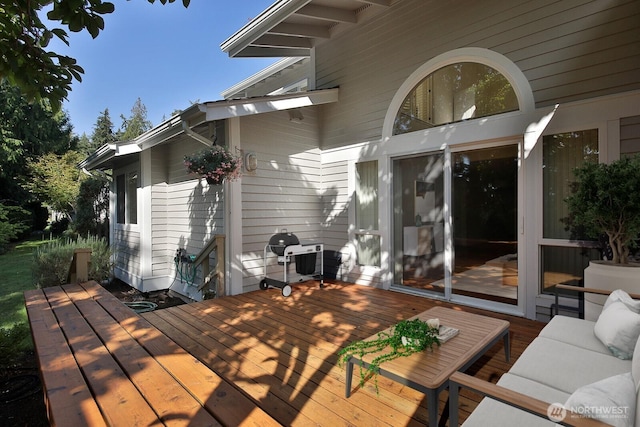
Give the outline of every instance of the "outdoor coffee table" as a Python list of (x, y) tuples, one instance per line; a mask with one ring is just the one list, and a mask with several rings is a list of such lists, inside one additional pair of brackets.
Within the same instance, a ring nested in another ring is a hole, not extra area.
[[(438, 401), (440, 392), (448, 387), (448, 379), (455, 371), (465, 371), (487, 351), (497, 343), (500, 339), (504, 340), (505, 357), (508, 363), (510, 356), (509, 322), (494, 318), (442, 307), (435, 307), (412, 317), (424, 320), (435, 318), (440, 319), (440, 325), (459, 329), (459, 334), (441, 345), (406, 357), (402, 357), (381, 363), (379, 374), (426, 394), (429, 426), (436, 426), (438, 422)], [(368, 354), (361, 359), (356, 356), (351, 357), (346, 364), (346, 397), (350, 397), (354, 363), (367, 368), (376, 354)], [(376, 334), (367, 339), (379, 338)], [(383, 332), (388, 332), (390, 328)]]

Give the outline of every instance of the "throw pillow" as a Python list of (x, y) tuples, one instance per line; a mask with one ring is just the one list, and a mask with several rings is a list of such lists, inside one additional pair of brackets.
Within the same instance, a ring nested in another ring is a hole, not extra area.
[(604, 379), (582, 387), (575, 391), (567, 400), (564, 407), (579, 415), (599, 420), (617, 427), (630, 427), (634, 425), (636, 406), (636, 388), (631, 373), (626, 373)]
[(594, 332), (597, 338), (617, 357), (621, 359), (631, 359), (637, 342), (640, 335), (640, 314), (634, 312), (627, 307), (623, 302), (616, 301), (609, 304), (601, 313), (595, 325)]
[(637, 313), (640, 313), (640, 300), (635, 300), (625, 291), (621, 289), (617, 289), (612, 292), (611, 293), (606, 300), (603, 307), (603, 310), (607, 308), (610, 304), (614, 302), (619, 301), (625, 304), (628, 308)]

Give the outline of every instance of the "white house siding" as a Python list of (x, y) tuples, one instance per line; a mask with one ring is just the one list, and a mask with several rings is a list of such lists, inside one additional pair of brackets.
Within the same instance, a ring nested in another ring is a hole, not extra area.
[[(195, 287), (185, 289), (178, 278), (174, 281), (176, 275), (173, 260), (177, 249), (183, 248), (190, 254), (198, 254), (214, 234), (224, 234), (224, 203), (223, 186), (209, 186), (204, 179), (197, 179), (187, 173), (183, 163), (184, 156), (203, 149), (204, 145), (185, 135), (180, 135), (167, 145), (166, 166), (167, 173), (166, 200), (166, 221), (168, 225), (163, 239), (158, 242), (154, 241), (154, 253), (157, 245), (159, 254), (164, 247), (165, 256), (171, 272), (171, 282), (172, 288), (188, 296), (199, 298)], [(163, 209), (161, 203), (157, 209)]]
[(151, 275), (155, 278), (166, 278), (173, 275), (173, 258), (168, 246), (168, 241), (167, 234), (170, 228), (169, 225), (167, 212), (168, 198), (168, 188), (169, 188), (167, 176), (169, 157), (169, 150), (167, 146), (159, 146), (151, 149), (151, 219), (151, 260), (152, 264), (151, 269)]
[(113, 232), (113, 242), (115, 257), (115, 276), (120, 279), (134, 286), (140, 286), (141, 272), (140, 258), (141, 252), (140, 232), (138, 231), (137, 226), (121, 225), (115, 225)]
[(337, 36), (327, 43), (316, 48), (317, 88), (340, 87), (340, 103), (325, 106), (324, 111), (322, 148), (342, 146), (358, 142), (380, 140), (383, 122), (392, 97), (410, 74), (433, 57), (454, 49), (473, 46), (490, 49), (509, 58), (524, 72), (532, 87), (537, 107), (637, 89), (640, 85), (636, 76), (640, 73), (640, 32), (637, 24), (640, 20), (640, 2), (628, 0), (600, 1), (574, 0), (557, 1), (547, 0), (526, 1), (520, 0), (506, 2), (501, 0), (482, 1), (436, 2), (421, 0), (405, 0), (393, 4), (386, 13)]
[[(314, 107), (301, 109), (304, 119), (300, 122), (289, 121), (289, 113), (285, 111), (242, 117), (240, 124), (240, 133), (241, 146), (245, 153), (255, 152), (258, 159), (258, 168), (255, 174), (246, 174), (241, 178), (242, 194), (242, 238), (243, 292), (256, 289), (264, 273), (263, 264), (264, 248), (272, 235), (284, 229), (294, 234), (301, 240), (318, 240), (322, 235), (323, 216), (320, 199), (322, 180), (317, 125), (317, 113)], [(269, 277), (283, 280), (283, 268), (273, 264), (267, 273)], [(295, 274), (295, 269), (291, 268), (290, 272)]]

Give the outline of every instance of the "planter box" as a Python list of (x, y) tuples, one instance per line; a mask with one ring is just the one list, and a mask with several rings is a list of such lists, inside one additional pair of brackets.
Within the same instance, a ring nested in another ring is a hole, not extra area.
[[(636, 263), (624, 264), (615, 264), (605, 261), (591, 261), (589, 265), (584, 272), (584, 287), (587, 288), (610, 290), (622, 289), (629, 293), (640, 293), (640, 264)], [(585, 296), (585, 320), (596, 321), (601, 311), (607, 296), (587, 293)]]

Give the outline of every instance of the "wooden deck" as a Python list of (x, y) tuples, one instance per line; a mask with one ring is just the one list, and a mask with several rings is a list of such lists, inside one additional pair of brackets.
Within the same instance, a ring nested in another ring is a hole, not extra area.
[[(38, 353), (51, 418), (62, 425), (87, 424), (87, 408), (91, 408), (92, 415), (110, 425), (206, 425), (379, 426), (425, 425), (427, 421), (426, 398), (423, 394), (384, 378), (378, 378), (379, 395), (370, 380), (360, 389), (355, 380), (351, 397), (345, 398), (345, 369), (336, 365), (337, 352), (349, 342), (362, 339), (436, 305), (453, 306), (424, 298), (350, 284), (326, 283), (322, 290), (313, 282), (295, 285), (291, 297), (283, 298), (278, 288), (178, 306), (137, 315), (100, 287), (70, 286), (26, 293), (28, 310)], [(460, 307), (455, 308), (510, 320), (512, 364), (544, 325), (533, 321)], [(467, 371), (480, 378), (495, 381), (512, 365), (505, 362), (503, 348), (500, 342)], [(462, 395), (461, 420), (476, 404), (475, 397)], [(441, 411), (447, 397), (443, 392), (440, 401)], [(133, 422), (135, 416), (142, 421), (138, 424)]]
[[(229, 382), (234, 384), (254, 400), (265, 411), (283, 425), (302, 426), (314, 425), (333, 426), (398, 426), (427, 424), (426, 396), (385, 378), (378, 378), (379, 394), (375, 391), (372, 379), (360, 390), (355, 379), (351, 397), (345, 398), (345, 369), (336, 365), (338, 351), (349, 342), (363, 339), (402, 320), (437, 305), (453, 306), (424, 298), (350, 284), (330, 283), (320, 290), (314, 282), (294, 286), (292, 295), (284, 299), (278, 289), (252, 292), (247, 294), (174, 307), (144, 314), (144, 318)], [(538, 322), (483, 311), (457, 307), (464, 310), (509, 320), (512, 347), (511, 364), (515, 361), (544, 325)], [(505, 362), (503, 346), (500, 342), (467, 371), (483, 379), (495, 381), (512, 365)], [(463, 396), (461, 403), (461, 421), (478, 402)], [(443, 392), (440, 403), (442, 411), (447, 393)]]

